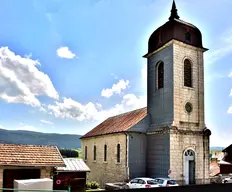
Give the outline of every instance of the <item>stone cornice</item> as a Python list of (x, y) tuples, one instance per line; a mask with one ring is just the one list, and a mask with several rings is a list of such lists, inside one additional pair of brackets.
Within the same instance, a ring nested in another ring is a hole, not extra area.
[(146, 135), (157, 134), (169, 134), (167, 133), (173, 134), (190, 135), (201, 135), (210, 136), (211, 133), (209, 129), (204, 128), (203, 130), (199, 131), (194, 130), (190, 130), (178, 129), (179, 128), (174, 126), (170, 127), (166, 126), (167, 127), (160, 127), (156, 129), (152, 130), (152, 129), (146, 133), (148, 134)]

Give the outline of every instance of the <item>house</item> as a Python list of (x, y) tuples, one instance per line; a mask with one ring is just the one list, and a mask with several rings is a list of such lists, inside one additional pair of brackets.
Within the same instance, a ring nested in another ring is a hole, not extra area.
[(60, 153), (56, 146), (47, 146), (27, 145), (5, 144), (0, 144), (0, 188), (13, 188), (13, 184), (14, 180), (30, 179), (45, 178), (51, 178), (53, 175), (53, 167), (65, 166), (64, 162)]
[(53, 186), (54, 190), (67, 190), (69, 185), (70, 187), (71, 185), (71, 191), (74, 191), (85, 192), (86, 188), (86, 173), (91, 171), (90, 170), (89, 168), (82, 159), (74, 158), (65, 158), (62, 160), (64, 160), (66, 167), (57, 167), (55, 172), (54, 179), (54, 184)]
[(195, 26), (180, 19), (176, 8), (175, 1), (173, 2), (170, 16), (168, 21), (153, 32), (149, 38), (148, 47), (148, 53), (143, 57), (147, 59), (147, 107), (110, 117), (101, 123), (81, 137), (82, 149), (84, 156), (84, 160), (91, 170), (88, 176), (89, 180), (96, 181), (103, 186), (108, 182), (122, 182), (135, 177), (169, 177), (175, 179), (180, 184), (202, 184), (210, 182), (209, 173), (209, 142), (211, 131), (205, 126), (204, 103), (204, 52), (208, 50), (202, 46), (202, 35), (199, 29)]
[(210, 154), (213, 155), (211, 157), (211, 161), (215, 161), (218, 162), (223, 159), (224, 155), (225, 154), (221, 151), (214, 151)]
[(225, 148), (225, 150), (224, 148), (222, 152), (224, 153), (224, 156), (222, 160), (218, 163), (220, 167), (220, 174), (232, 174), (232, 143), (231, 145)]

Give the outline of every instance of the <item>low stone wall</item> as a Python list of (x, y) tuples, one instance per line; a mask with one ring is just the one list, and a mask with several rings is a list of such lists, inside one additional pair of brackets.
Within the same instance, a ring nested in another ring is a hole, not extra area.
[(105, 190), (110, 191), (114, 190), (125, 189), (126, 183), (106, 183), (105, 186)]

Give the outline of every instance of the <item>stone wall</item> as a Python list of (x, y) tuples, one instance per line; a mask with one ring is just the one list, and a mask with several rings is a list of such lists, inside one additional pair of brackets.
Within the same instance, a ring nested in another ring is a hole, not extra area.
[[(174, 96), (173, 94), (174, 102), (174, 123), (173, 125), (181, 129), (194, 130), (205, 129), (204, 114), (204, 80), (203, 57), (203, 50), (177, 41), (173, 41), (173, 61), (174, 71), (173, 69), (174, 77)], [(192, 66), (192, 87), (184, 87), (184, 59), (190, 59)], [(192, 103), (193, 110), (190, 114), (185, 111), (185, 104), (188, 102)]]
[[(123, 133), (117, 133), (113, 134), (109, 134), (107, 135), (88, 138), (83, 138), (81, 142), (82, 142), (82, 145), (83, 157), (85, 157), (85, 146), (87, 146), (87, 160), (85, 160), (86, 163), (89, 167), (91, 171), (87, 176), (87, 180), (90, 181), (97, 181), (103, 187), (105, 183), (116, 182), (122, 182), (126, 180), (127, 180), (128, 176), (127, 175), (127, 161), (126, 156), (127, 144), (126, 146), (127, 139), (126, 135)], [(116, 153), (117, 149), (117, 144), (119, 143), (120, 145), (120, 163), (117, 163)], [(104, 147), (105, 143), (107, 146), (107, 161), (104, 161)], [(94, 161), (93, 156), (93, 149), (95, 144), (96, 146), (96, 161)]]
[(171, 178), (175, 179), (181, 184), (185, 184), (184, 165), (184, 152), (188, 149), (192, 149), (195, 153), (195, 172), (196, 184), (200, 184), (209, 183), (210, 178), (209, 177), (209, 156), (208, 145), (207, 147), (208, 140), (207, 138), (203, 139), (203, 136), (199, 134), (189, 133), (181, 134), (183, 133), (171, 133), (170, 138), (170, 167), (172, 171), (171, 176)]
[(52, 175), (52, 169), (54, 168), (50, 167), (42, 167), (41, 170), (40, 178), (52, 178), (53, 173)]

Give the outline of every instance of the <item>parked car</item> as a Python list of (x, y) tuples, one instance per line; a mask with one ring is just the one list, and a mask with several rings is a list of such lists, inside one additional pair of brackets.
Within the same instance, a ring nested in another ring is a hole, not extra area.
[(150, 188), (159, 187), (159, 186), (155, 179), (151, 178), (142, 177), (140, 178), (135, 178), (130, 181), (127, 183), (125, 188), (133, 189), (138, 188)]
[(155, 182), (157, 182), (159, 187), (166, 187), (179, 186), (176, 181), (176, 180), (168, 178), (155, 178)]
[(232, 177), (228, 177), (230, 178), (224, 178), (222, 181), (222, 183), (232, 183)]

